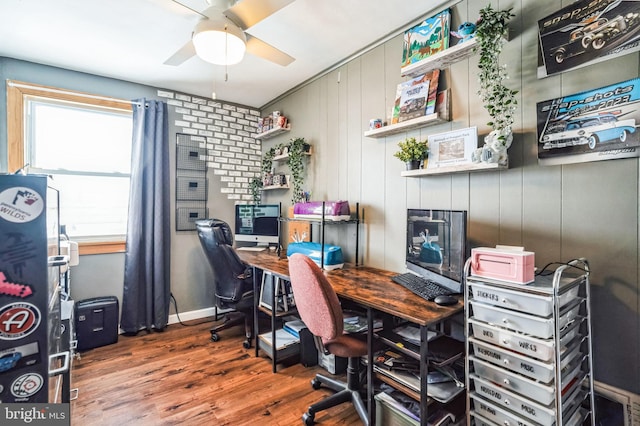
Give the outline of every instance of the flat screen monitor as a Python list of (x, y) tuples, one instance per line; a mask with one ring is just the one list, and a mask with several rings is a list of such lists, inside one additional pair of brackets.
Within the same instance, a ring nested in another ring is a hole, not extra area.
[(426, 209), (407, 209), (407, 220), (406, 265), (409, 271), (413, 272), (446, 287), (456, 293), (462, 293), (462, 280), (464, 264), (467, 256), (466, 249), (467, 233), (467, 216), (466, 211), (461, 211)]
[(260, 245), (279, 244), (279, 228), (280, 206), (277, 204), (267, 204), (263, 205), (236, 205), (235, 210), (235, 237), (236, 241), (247, 242), (254, 242)]

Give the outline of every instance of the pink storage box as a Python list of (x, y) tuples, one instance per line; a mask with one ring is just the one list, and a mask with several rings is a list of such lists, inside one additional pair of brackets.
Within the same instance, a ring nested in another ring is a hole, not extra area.
[(533, 252), (513, 250), (510, 250), (482, 247), (471, 249), (471, 274), (478, 277), (483, 277), (518, 284), (527, 284), (535, 281), (535, 261)]
[[(351, 216), (349, 205), (347, 201), (325, 201), (324, 206), (325, 220), (349, 220)], [(296, 203), (294, 206), (294, 218), (309, 219), (322, 219), (322, 211), (323, 201), (310, 201), (312, 202), (300, 203)]]

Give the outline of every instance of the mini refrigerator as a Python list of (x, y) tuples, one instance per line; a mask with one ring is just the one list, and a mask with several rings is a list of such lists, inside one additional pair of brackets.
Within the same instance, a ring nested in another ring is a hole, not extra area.
[(69, 260), (59, 252), (59, 194), (50, 184), (50, 178), (43, 175), (0, 175), (0, 402), (5, 403), (69, 403), (69, 387), (70, 343), (69, 338), (63, 339), (60, 305), (61, 293), (61, 269)]

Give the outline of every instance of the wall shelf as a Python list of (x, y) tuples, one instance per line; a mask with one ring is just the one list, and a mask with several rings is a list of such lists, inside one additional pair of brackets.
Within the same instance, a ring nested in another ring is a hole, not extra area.
[(385, 126), (367, 131), (364, 134), (365, 137), (378, 138), (384, 137), (431, 125), (447, 122), (449, 120), (442, 117), (436, 113), (423, 116), (408, 120), (398, 123)]
[[(279, 155), (273, 157), (272, 161), (285, 161), (289, 158), (289, 154), (287, 153)], [(311, 156), (311, 151), (307, 152), (304, 152), (303, 155)]]
[(507, 170), (509, 165), (501, 165), (497, 163), (470, 163), (472, 164), (467, 164), (452, 166), (427, 169), (408, 170), (401, 172), (401, 177), (418, 177), (430, 175), (475, 172)]
[(406, 76), (415, 77), (435, 69), (441, 69), (446, 68), (452, 64), (467, 58), (474, 54), (474, 48), (478, 42), (473, 37), (471, 40), (461, 43), (455, 45), (413, 64), (408, 65), (405, 67), (401, 68), (401, 74), (404, 78)]
[(271, 186), (266, 186), (261, 188), (262, 191), (274, 190), (281, 189), (288, 189), (291, 187), (288, 185), (269, 185)]
[(255, 138), (261, 140), (265, 140), (279, 135), (286, 132), (290, 132), (291, 127), (289, 123), (286, 127), (276, 127), (269, 130), (265, 132), (261, 133), (255, 135)]

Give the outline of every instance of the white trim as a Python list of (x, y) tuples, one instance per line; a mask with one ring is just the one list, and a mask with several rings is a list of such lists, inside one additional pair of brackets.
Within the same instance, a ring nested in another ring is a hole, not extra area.
[[(169, 315), (168, 320), (168, 325), (179, 323), (178, 316), (179, 315), (181, 322), (200, 319), (208, 317), (213, 317), (215, 314), (215, 308), (213, 307), (208, 308), (192, 311), (187, 312), (183, 312), (178, 314)], [(221, 315), (232, 310), (224, 310), (218, 309), (218, 315)]]

